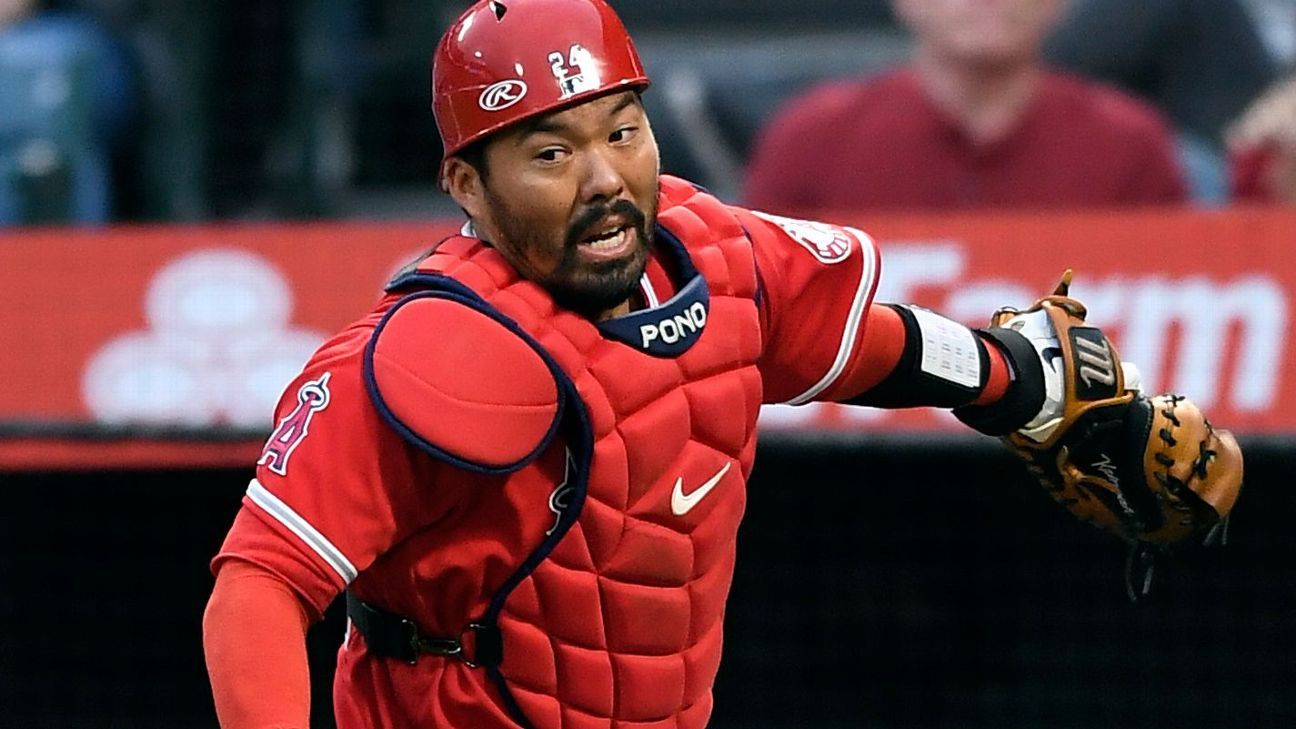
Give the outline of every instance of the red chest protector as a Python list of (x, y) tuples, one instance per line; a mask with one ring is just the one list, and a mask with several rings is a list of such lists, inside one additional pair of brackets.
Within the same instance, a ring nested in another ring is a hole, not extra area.
[[(497, 341), (503, 330), (532, 349), (536, 357), (514, 368), (553, 376), (547, 383), (508, 383), (507, 390), (526, 400), (516, 423), (526, 447), (504, 446), (504, 456), (488, 459), (444, 427), (390, 369), (372, 362), (388, 345), (382, 324), (371, 342), (366, 367), (374, 402), (402, 435), (431, 454), (467, 470), (507, 479), (499, 492), (505, 517), (452, 544), (461, 563), (473, 564), (472, 550), (481, 548), (483, 562), (496, 553), (478, 545), (517, 543), (510, 574), (462, 607), (464, 619), (497, 625), (503, 641), (503, 662), (486, 668), (496, 698), (516, 723), (538, 727), (654, 726), (701, 729), (711, 714), (711, 690), (721, 654), (723, 611), (732, 578), (736, 533), (745, 505), (745, 483), (752, 464), (762, 385), (755, 363), (762, 349), (752, 245), (736, 218), (716, 199), (679, 180), (663, 178), (657, 245), (662, 256), (674, 256), (684, 284), (677, 295), (661, 306), (600, 324), (558, 308), (540, 287), (519, 277), (496, 251), (471, 238), (452, 238), (391, 288), (401, 298), (386, 316), (388, 322), (409, 304), (434, 297), (476, 310), (463, 326), (504, 327), (487, 336)], [(439, 725), (488, 726), (473, 710), (448, 701), (432, 702)], [(567, 463), (562, 481), (540, 488), (539, 462), (564, 457)], [(498, 356), (524, 359), (527, 353), (505, 352)]]

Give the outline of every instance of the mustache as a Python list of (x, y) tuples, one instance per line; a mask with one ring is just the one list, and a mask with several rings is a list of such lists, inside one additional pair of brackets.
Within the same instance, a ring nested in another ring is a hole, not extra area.
[(608, 204), (597, 204), (581, 212), (569, 227), (565, 243), (569, 249), (577, 244), (582, 236), (586, 234), (592, 227), (611, 214), (617, 214), (627, 219), (631, 225), (641, 234), (645, 234), (646, 217), (645, 213), (629, 200), (620, 199)]

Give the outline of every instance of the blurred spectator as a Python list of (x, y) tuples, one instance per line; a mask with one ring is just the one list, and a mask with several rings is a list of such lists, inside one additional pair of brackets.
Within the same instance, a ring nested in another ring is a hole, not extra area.
[(1235, 198), (1242, 201), (1296, 204), (1296, 75), (1274, 86), (1251, 105), (1229, 129), (1227, 139), (1234, 160), (1233, 179)]
[(0, 225), (64, 222), (98, 223), (108, 220), (112, 211), (111, 152), (132, 117), (137, 87), (131, 65), (122, 46), (102, 27), (83, 13), (50, 11), (34, 0), (0, 0), (0, 108), (5, 110), (0, 116)]
[(1157, 104), (1178, 128), (1219, 144), (1225, 126), (1276, 78), (1275, 65), (1247, 11), (1235, 0), (1074, 0), (1070, 11), (1046, 43), (1046, 59), (1058, 66), (1080, 74), (1116, 84)]
[(1074, 0), (1070, 10), (1045, 45), (1045, 57), (1058, 67), (1119, 86), (1156, 104), (1176, 126), (1179, 153), (1195, 200), (1217, 204), (1228, 197), (1222, 142), (1224, 127), (1276, 78), (1275, 64), (1250, 13), (1236, 0)]
[(893, 0), (896, 13), (915, 35), (916, 47), (912, 65), (872, 79), (829, 83), (791, 101), (763, 132), (749, 169), (746, 192), (750, 205), (780, 211), (875, 208), (912, 209), (991, 207), (1043, 208), (1178, 203), (1186, 197), (1169, 129), (1153, 108), (1118, 91), (1044, 69), (1041, 49), (1045, 37), (1062, 15), (1063, 0)]

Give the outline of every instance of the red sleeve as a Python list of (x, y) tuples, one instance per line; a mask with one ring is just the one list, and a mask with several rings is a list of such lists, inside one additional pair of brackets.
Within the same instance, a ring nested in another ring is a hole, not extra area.
[(400, 540), (434, 520), (449, 507), (438, 502), (438, 490), (429, 488), (431, 459), (420, 458), (378, 414), (364, 384), (360, 354), (367, 339), (367, 330), (334, 347), (326, 346), (286, 390), (276, 411), (276, 429), (268, 441), (243, 501), (243, 507), (212, 566), (217, 571), (224, 561), (237, 558), (259, 566), (291, 586), (317, 615), (366, 567)]
[[(857, 229), (775, 216), (760, 212), (733, 208), (752, 239), (760, 282), (760, 302), (765, 348), (758, 363), (765, 384), (764, 402), (798, 404), (814, 401), (842, 401), (857, 397), (884, 380), (894, 371), (908, 345), (905, 326), (893, 309), (872, 302), (880, 272), (880, 256), (870, 237)], [(993, 403), (1005, 393), (1011, 376), (1007, 361), (994, 345), (987, 343), (991, 363), (986, 386), (975, 401), (978, 406)]]
[(815, 400), (829, 400), (840, 390), (839, 382), (852, 377), (854, 369), (869, 364), (860, 356), (863, 333), (879, 274), (879, 255), (870, 237), (856, 229), (780, 217), (737, 208), (733, 209), (752, 238), (761, 286), (760, 302), (765, 349), (758, 364), (765, 381), (765, 402), (798, 404)]
[(1257, 204), (1272, 204), (1282, 202), (1282, 197), (1279, 192), (1281, 186), (1276, 178), (1279, 176), (1281, 156), (1277, 148), (1271, 147), (1257, 147), (1232, 153), (1229, 159), (1230, 184), (1233, 201)]
[(251, 564), (237, 560), (226, 563), (219, 572), (203, 621), (204, 650), (219, 723), (223, 729), (307, 729), (309, 724), (310, 690), (306, 640), (308, 621), (305, 608), (293, 591), (277, 577)]

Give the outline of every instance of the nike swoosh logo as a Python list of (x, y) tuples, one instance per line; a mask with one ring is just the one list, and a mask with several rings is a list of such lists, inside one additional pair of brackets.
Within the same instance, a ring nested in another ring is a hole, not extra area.
[(718, 484), (731, 468), (733, 462), (729, 461), (713, 476), (695, 490), (686, 495), (683, 491), (683, 477), (678, 477), (672, 492), (671, 505), (672, 512), (677, 516), (684, 516), (690, 511)]

